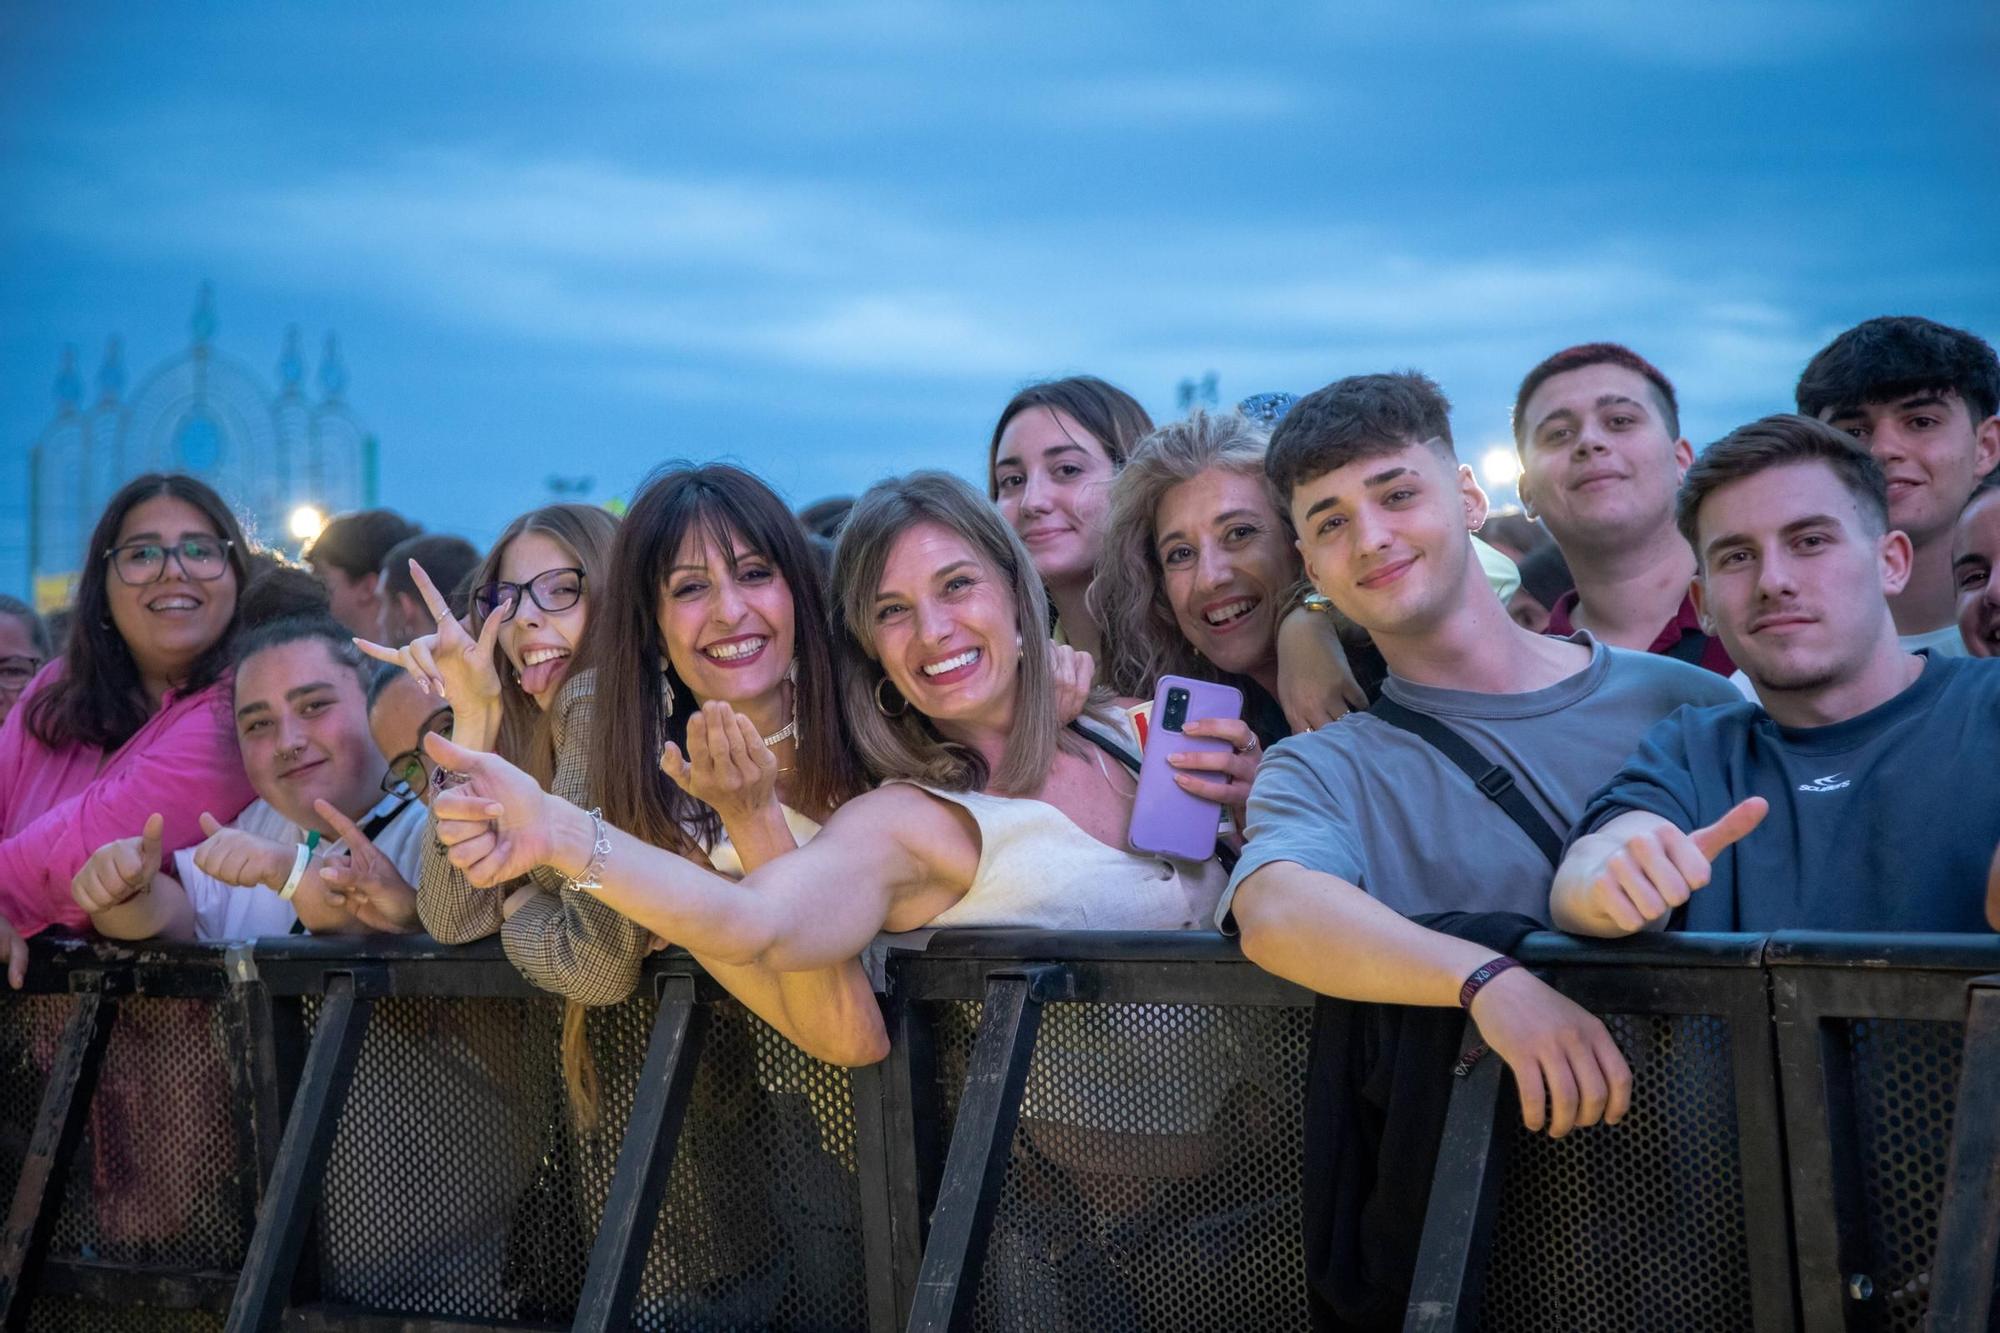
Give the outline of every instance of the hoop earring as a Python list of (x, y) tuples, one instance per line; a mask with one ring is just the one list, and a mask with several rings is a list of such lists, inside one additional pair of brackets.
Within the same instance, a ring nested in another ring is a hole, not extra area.
[(907, 699), (898, 693), (897, 697), (901, 703), (901, 707), (893, 711), (888, 707), (883, 698), (882, 687), (889, 684), (893, 690), (893, 684), (886, 675), (879, 678), (874, 690), (875, 703), (879, 713), (888, 718), (899, 718), (909, 712), (909, 705)]

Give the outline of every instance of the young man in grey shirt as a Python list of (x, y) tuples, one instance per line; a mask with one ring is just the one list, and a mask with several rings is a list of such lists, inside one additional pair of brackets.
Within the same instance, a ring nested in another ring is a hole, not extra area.
[[(1218, 924), (1240, 928), (1244, 953), (1261, 967), (1329, 996), (1398, 1005), (1467, 1006), (1485, 1041), (1514, 1071), (1527, 1126), (1556, 1134), (1624, 1114), (1631, 1074), (1601, 1022), (1508, 960), (1408, 919), (1412, 913), (1509, 911), (1546, 923), (1553, 861), (1471, 778), (1432, 744), (1367, 712), (1276, 745), (1262, 763), (1249, 803), (1248, 844), (1218, 912)], [(1291, 518), (1312, 584), (1373, 637), (1391, 671), (1383, 692), (1391, 702), (1444, 723), (1490, 762), (1505, 764), (1531, 807), (1559, 838), (1652, 725), (1682, 706), (1727, 703), (1739, 697), (1721, 677), (1673, 659), (1536, 635), (1514, 624), (1481, 575), (1469, 539), (1486, 517), (1486, 499), (1451, 447), (1447, 401), (1427, 377), (1408, 373), (1346, 378), (1303, 399), (1282, 422), (1267, 453), (1267, 472)]]

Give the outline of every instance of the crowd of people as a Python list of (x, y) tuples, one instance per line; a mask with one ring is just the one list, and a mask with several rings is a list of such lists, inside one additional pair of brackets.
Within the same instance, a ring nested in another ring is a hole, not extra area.
[[(630, 996), (649, 950), (681, 945), (746, 1006), (814, 1057), (853, 1066), (882, 1059), (888, 1041), (868, 962), (879, 934), (964, 925), (1236, 932), (1253, 963), (1330, 998), (1465, 1010), (1515, 1077), (1525, 1124), (1558, 1135), (1626, 1113), (1632, 1075), (1605, 1025), (1508, 956), (1529, 929), (1978, 931), (2000, 926), (2000, 666), (2000, 487), (2000, 361), (1982, 338), (1917, 317), (1879, 317), (1840, 334), (1802, 369), (1794, 412), (1751, 421), (1697, 452), (1666, 374), (1622, 345), (1564, 348), (1525, 373), (1512, 411), (1524, 513), (1498, 516), (1454, 448), (1449, 401), (1421, 372), (1366, 374), (1156, 426), (1131, 395), (1090, 376), (1031, 385), (998, 414), (981, 493), (945, 472), (917, 472), (794, 514), (760, 478), (735, 466), (675, 464), (653, 474), (623, 514), (556, 503), (519, 516), (486, 552), (379, 510), (336, 517), (295, 564), (257, 546), (210, 487), (179, 474), (134, 479), (97, 522), (61, 646), (28, 607), (0, 600), (0, 947), (19, 986), (28, 936), (59, 929), (126, 939), (423, 931), (450, 945), (495, 935), (529, 981), (570, 1001), (563, 1054), (584, 1103), (583, 1012)], [(1176, 785), (1217, 810), (1213, 855), (1190, 861), (1136, 850), (1127, 837), (1145, 748), (1177, 745), (1149, 708), (1166, 675), (1236, 687), (1242, 715), (1190, 721), (1181, 734), (1217, 743), (1169, 754)]]

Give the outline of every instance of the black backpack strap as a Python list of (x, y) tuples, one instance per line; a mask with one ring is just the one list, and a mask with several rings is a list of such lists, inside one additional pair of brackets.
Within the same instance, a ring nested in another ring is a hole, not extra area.
[(1070, 721), (1068, 728), (1088, 741), (1103, 752), (1111, 756), (1135, 775), (1140, 773), (1142, 766), (1141, 758), (1117, 739), (1092, 727), (1086, 727), (1079, 721)]
[(1427, 742), (1464, 773), (1484, 795), (1494, 802), (1530, 839), (1554, 867), (1560, 863), (1565, 840), (1531, 804), (1507, 767), (1489, 759), (1457, 732), (1439, 720), (1408, 708), (1384, 694), (1369, 707), (1370, 714)]
[(1698, 630), (1689, 630), (1673, 645), (1665, 650), (1663, 655), (1694, 665), (1700, 665), (1711, 637)]

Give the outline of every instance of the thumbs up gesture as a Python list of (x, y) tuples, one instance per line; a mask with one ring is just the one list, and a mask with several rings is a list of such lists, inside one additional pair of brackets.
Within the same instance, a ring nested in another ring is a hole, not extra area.
[(193, 858), (197, 868), (221, 883), (243, 887), (261, 884), (274, 890), (280, 889), (289, 877), (297, 848), (220, 824), (208, 811), (200, 814), (200, 825), (206, 839), (194, 849)]
[[(1628, 935), (1660, 922), (1711, 881), (1713, 859), (1756, 828), (1768, 812), (1768, 803), (1759, 796), (1740, 802), (1715, 822), (1686, 834), (1666, 820), (1650, 815), (1623, 815), (1596, 835), (1624, 833), (1590, 874), (1582, 893), (1584, 904)], [(1627, 818), (1647, 821), (1643, 827), (1621, 830), (1616, 825)]]
[(95, 914), (127, 901), (141, 892), (149, 891), (162, 865), (163, 816), (157, 813), (148, 818), (140, 835), (108, 843), (93, 853), (73, 879), (71, 887), (73, 900), (87, 913)]

